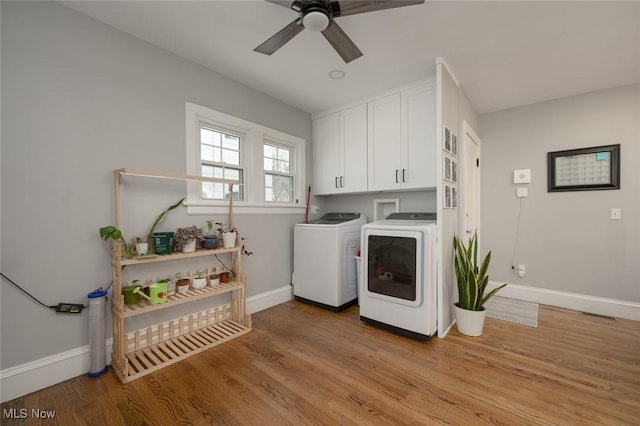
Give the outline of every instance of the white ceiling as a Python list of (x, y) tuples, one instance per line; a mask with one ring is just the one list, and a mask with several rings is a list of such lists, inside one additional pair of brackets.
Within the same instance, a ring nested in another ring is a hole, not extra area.
[[(428, 1), (424, 4), (337, 18), (337, 22), (365, 55), (349, 64), (344, 63), (321, 34), (305, 30), (270, 57), (254, 52), (254, 48), (296, 18), (296, 12), (262, 0), (235, 0), (231, 1), (60, 1), (65, 5), (310, 113), (318, 112), (355, 101), (392, 88), (434, 75), (434, 58), (443, 57), (479, 114), (486, 113), (592, 91), (640, 82), (640, 2), (614, 2)], [(341, 80), (331, 80), (327, 74), (334, 69), (346, 71), (346, 77)]]

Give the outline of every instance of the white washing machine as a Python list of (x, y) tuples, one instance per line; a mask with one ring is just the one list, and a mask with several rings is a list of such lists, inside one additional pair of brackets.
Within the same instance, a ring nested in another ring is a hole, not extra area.
[(296, 224), (294, 228), (294, 296), (296, 300), (316, 305), (336, 311), (339, 311), (357, 302), (357, 277), (354, 259), (360, 249), (360, 233), (362, 225), (366, 224), (366, 217), (361, 213), (328, 213), (318, 219), (305, 223)]
[(436, 269), (436, 213), (393, 213), (383, 220), (370, 223), (363, 226), (361, 231), (362, 259), (359, 299), (361, 320), (397, 333), (424, 341), (428, 340), (437, 332)]

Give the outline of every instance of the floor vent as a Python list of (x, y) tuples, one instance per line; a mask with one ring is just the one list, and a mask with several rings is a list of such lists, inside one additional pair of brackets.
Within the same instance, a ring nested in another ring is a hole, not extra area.
[(485, 303), (486, 315), (488, 317), (516, 323), (533, 327), (537, 327), (538, 317), (538, 304), (526, 301), (498, 296), (494, 296)]
[(616, 321), (616, 319), (615, 317), (599, 314), (581, 311), (581, 314), (590, 316), (602, 318), (611, 320)]

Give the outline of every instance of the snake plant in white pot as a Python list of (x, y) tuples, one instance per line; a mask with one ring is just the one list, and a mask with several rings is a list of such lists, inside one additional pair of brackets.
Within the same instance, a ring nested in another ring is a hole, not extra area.
[(486, 255), (478, 267), (478, 240), (476, 231), (470, 240), (467, 247), (455, 234), (453, 239), (454, 255), (454, 268), (457, 280), (458, 294), (458, 301), (455, 305), (456, 321), (457, 328), (460, 333), (471, 336), (478, 336), (482, 334), (486, 311), (483, 304), (507, 284), (502, 285), (485, 294), (489, 278), (487, 274), (491, 257), (490, 250)]

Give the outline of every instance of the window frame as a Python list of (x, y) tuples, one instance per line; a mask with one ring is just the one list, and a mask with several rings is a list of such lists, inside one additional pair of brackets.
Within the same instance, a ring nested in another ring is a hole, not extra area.
[(285, 141), (277, 140), (267, 135), (262, 142), (262, 148), (263, 150), (262, 159), (264, 163), (264, 146), (267, 145), (275, 147), (278, 149), (284, 149), (289, 150), (289, 173), (285, 173), (265, 170), (263, 165), (262, 172), (264, 181), (263, 186), (263, 195), (265, 199), (264, 201), (270, 205), (275, 205), (279, 204), (284, 205), (294, 205), (296, 201), (286, 202), (270, 201), (266, 200), (266, 177), (267, 175), (278, 176), (283, 176), (292, 177), (294, 189), (292, 195), (294, 201), (297, 197), (298, 193), (298, 187), (300, 183), (296, 180), (298, 167), (298, 158), (296, 158), (296, 147), (293, 146)]
[[(200, 141), (200, 124), (204, 123), (209, 127), (240, 136), (240, 162), (243, 172), (245, 200), (233, 200), (234, 212), (244, 214), (285, 214), (304, 213), (307, 204), (304, 195), (306, 175), (305, 140), (285, 133), (202, 106), (186, 102), (186, 165), (188, 174), (201, 176)], [(265, 201), (264, 144), (277, 145), (291, 149), (290, 160), (294, 182), (294, 201), (289, 203)], [(228, 214), (229, 200), (215, 200), (203, 199), (201, 195), (201, 186), (199, 182), (187, 182), (187, 198), (185, 202), (188, 214)]]

